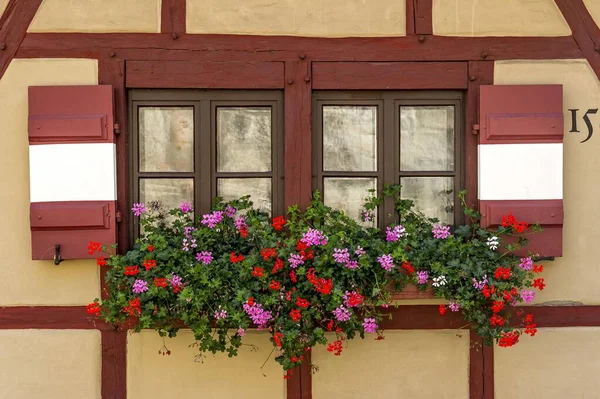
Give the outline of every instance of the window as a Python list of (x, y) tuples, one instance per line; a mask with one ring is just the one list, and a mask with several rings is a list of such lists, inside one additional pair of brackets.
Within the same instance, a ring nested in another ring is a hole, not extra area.
[[(402, 184), (401, 196), (414, 201), (416, 208), (431, 217), (436, 217), (443, 223), (456, 224), (462, 216), (460, 206), (456, 207), (458, 193), (463, 186), (461, 165), (462, 131), (462, 95), (457, 92), (315, 92), (313, 98), (313, 149), (314, 187), (322, 192), (324, 201), (327, 205), (344, 210), (352, 217), (357, 219), (368, 189), (382, 189), (385, 184)], [(394, 204), (388, 201), (379, 209), (378, 220), (388, 223), (395, 219)]]
[(215, 196), (220, 196), (227, 200), (249, 194), (255, 206), (270, 213), (281, 214), (283, 210), (282, 152), (282, 93), (274, 91), (194, 91), (136, 90), (130, 93), (131, 127), (130, 146), (132, 202), (160, 201), (167, 209), (178, 206), (182, 200), (192, 202), (199, 213), (208, 211)]

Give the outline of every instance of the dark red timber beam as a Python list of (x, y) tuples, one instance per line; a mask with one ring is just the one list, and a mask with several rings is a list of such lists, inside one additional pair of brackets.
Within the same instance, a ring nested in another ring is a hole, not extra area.
[(174, 39), (171, 34), (81, 33), (28, 33), (22, 43), (16, 56), (20, 58), (95, 57), (99, 51), (103, 58), (115, 57), (128, 60), (235, 61), (296, 61), (301, 53), (310, 61), (361, 61), (372, 62), (395, 61), (455, 61), (521, 59), (562, 59), (583, 58), (582, 52), (572, 37), (458, 37), (426, 36), (344, 38), (318, 38), (283, 36), (186, 34)]
[(433, 34), (432, 17), (432, 0), (406, 0), (406, 35), (429, 35)]
[(573, 36), (583, 54), (598, 77), (600, 78), (600, 30), (590, 14), (582, 0), (554, 0), (562, 13), (570, 28)]
[(102, 353), (101, 386), (101, 391), (102, 399), (123, 399), (127, 396), (126, 373), (127, 339), (127, 331), (102, 331), (101, 336)]
[(161, 32), (171, 34), (173, 38), (177, 38), (180, 35), (186, 33), (186, 0), (162, 0), (161, 13)]
[(99, 320), (92, 318), (88, 315), (84, 306), (15, 306), (11, 307), (0, 307), (0, 329), (88, 329), (111, 330), (112, 327)]
[(20, 45), (26, 35), (27, 30), (38, 9), (41, 4), (42, 0), (10, 0), (0, 20), (0, 78), (2, 77), (17, 52)]
[(470, 343), (469, 366), (469, 399), (480, 399), (484, 397), (484, 354), (483, 339), (478, 336), (474, 330), (470, 330)]

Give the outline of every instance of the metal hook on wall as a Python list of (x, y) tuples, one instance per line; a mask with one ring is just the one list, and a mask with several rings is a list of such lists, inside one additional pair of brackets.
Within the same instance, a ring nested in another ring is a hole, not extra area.
[(60, 264), (62, 260), (60, 254), (60, 245), (58, 244), (55, 245), (54, 258), (54, 263), (55, 265), (59, 265)]

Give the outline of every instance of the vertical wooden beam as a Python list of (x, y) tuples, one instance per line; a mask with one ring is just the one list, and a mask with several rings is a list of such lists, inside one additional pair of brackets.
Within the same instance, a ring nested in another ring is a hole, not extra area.
[(600, 77), (600, 37), (598, 37), (600, 31), (597, 26), (582, 0), (555, 0), (556, 3), (568, 24), (572, 32), (573, 37), (599, 79)]
[(433, 30), (432, 23), (433, 25), (432, 17), (433, 9), (432, 0), (416, 0), (414, 8), (415, 16), (414, 20), (415, 22), (415, 33), (418, 35), (429, 35), (433, 34)]
[(127, 394), (126, 379), (126, 357), (127, 331), (101, 331), (102, 358), (101, 383), (101, 393), (102, 399), (125, 399)]
[(469, 399), (480, 399), (484, 398), (484, 354), (483, 341), (474, 330), (470, 330), (469, 380)]
[[(130, 214), (129, 210), (128, 185), (129, 178), (128, 169), (128, 124), (127, 99), (125, 83), (125, 61), (121, 59), (108, 58), (110, 59), (101, 59), (99, 63), (99, 84), (113, 85), (115, 106), (114, 115), (114, 122), (119, 125), (119, 133), (115, 135), (117, 158), (117, 207), (121, 214), (121, 221), (118, 226), (117, 230), (118, 234), (118, 249), (119, 253), (125, 253), (129, 244), (129, 220)], [(102, 278), (102, 285), (103, 296), (105, 293), (104, 278)]]
[(494, 68), (494, 61), (470, 61), (468, 64), (468, 74), (469, 78), (466, 101), (465, 152), (465, 180), (464, 184), (467, 191), (466, 199), (468, 206), (477, 208), (478, 202), (478, 146), (479, 138), (474, 126), (479, 124), (479, 87), (482, 85), (488, 85), (493, 84)]
[(184, 34), (186, 31), (186, 0), (162, 0), (161, 17), (161, 33), (169, 33), (177, 35)]
[(285, 129), (285, 161), (284, 168), (285, 198), (284, 202), (286, 207), (296, 204), (305, 208), (310, 202), (312, 190), (311, 150), (311, 66), (309, 61), (285, 61), (285, 97), (284, 101)]
[(415, 33), (415, 5), (417, 1), (418, 0), (406, 0), (406, 35), (414, 35)]
[(495, 394), (494, 385), (494, 346), (484, 346), (483, 351), (483, 384), (484, 388), (483, 399), (494, 399)]
[(0, 78), (2, 77), (16, 53), (26, 34), (28, 28), (38, 9), (41, 4), (42, 0), (10, 0), (0, 20)]

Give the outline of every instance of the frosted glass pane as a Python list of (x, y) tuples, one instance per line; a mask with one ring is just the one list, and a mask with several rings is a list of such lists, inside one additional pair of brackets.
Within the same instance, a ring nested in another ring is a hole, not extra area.
[(323, 162), (325, 171), (377, 171), (377, 106), (323, 106)]
[(271, 108), (239, 107), (218, 107), (217, 112), (217, 168), (219, 172), (259, 172), (271, 170)]
[(269, 213), (270, 215), (272, 206), (271, 201), (272, 197), (271, 178), (222, 178), (224, 179), (218, 179), (217, 189), (218, 195), (226, 201), (237, 199), (243, 196), (250, 195), (250, 198), (253, 203), (253, 207)]
[(414, 200), (415, 208), (425, 214), (425, 216), (438, 218), (443, 223), (450, 224), (454, 224), (454, 178), (450, 177), (403, 177), (401, 180), (401, 198)]
[(139, 166), (141, 172), (164, 172), (179, 171), (190, 172), (194, 170), (194, 140), (193, 136), (194, 128), (194, 114), (193, 107), (140, 107), (139, 112)]
[(401, 134), (400, 143), (400, 151), (401, 170), (410, 171), (422, 170), (435, 171), (454, 171), (454, 142), (455, 138), (454, 123), (454, 106), (402, 106), (401, 111), (400, 130)]
[(193, 203), (194, 197), (194, 184), (193, 179), (140, 179), (140, 202), (147, 204), (151, 201), (159, 201), (166, 211), (180, 206), (183, 201)]
[(363, 209), (364, 199), (370, 195), (368, 190), (377, 188), (377, 178), (324, 178), (324, 203), (329, 206), (336, 209), (342, 210), (350, 217), (360, 222), (360, 213)]

